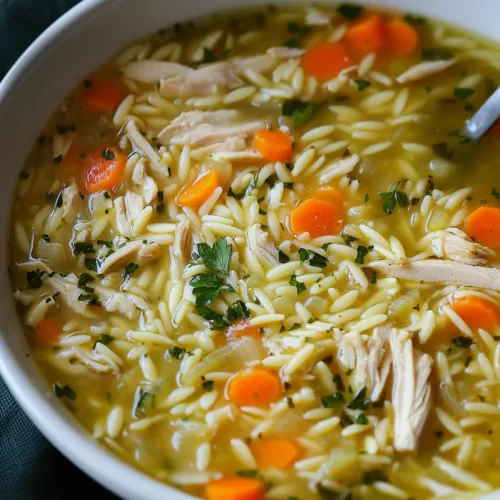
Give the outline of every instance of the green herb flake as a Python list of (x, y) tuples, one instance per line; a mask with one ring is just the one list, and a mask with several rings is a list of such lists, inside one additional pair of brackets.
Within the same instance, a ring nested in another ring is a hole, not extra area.
[(454, 90), (453, 95), (459, 99), (463, 101), (464, 101), (475, 93), (475, 89), (471, 88), (457, 87)]
[(59, 164), (61, 163), (63, 159), (63, 155), (61, 154), (55, 157), (54, 158), (54, 162), (55, 164)]
[(357, 255), (355, 261), (356, 263), (360, 264), (364, 264), (364, 259), (365, 257), (369, 252), (368, 248), (363, 246), (359, 245), (356, 250), (357, 250)]
[(289, 48), (300, 48), (300, 41), (298, 38), (294, 37), (284, 42), (284, 46), (288, 47)]
[(382, 201), (382, 207), (383, 211), (387, 214), (391, 214), (398, 205), (402, 207), (408, 207), (408, 196), (402, 191), (397, 190), (399, 183), (396, 183), (389, 186), (388, 191), (383, 193), (378, 193), (381, 197)]
[(495, 187), (492, 187), (491, 195), (495, 197), (496, 199), (500, 201), (500, 192), (497, 191)]
[(55, 383), (53, 387), (55, 393), (58, 398), (61, 398), (65, 397), (72, 401), (74, 401), (75, 400), (77, 396), (75, 391), (68, 385), (67, 384), (61, 387), (60, 385), (56, 384)]
[(327, 257), (325, 257), (315, 252), (311, 251), (310, 254), (309, 265), (313, 267), (322, 268), (326, 268), (329, 263)]
[(369, 197), (368, 193), (366, 193), (364, 199), (364, 203), (367, 203), (369, 201)]
[(282, 114), (285, 116), (292, 116), (294, 123), (294, 127), (299, 127), (305, 124), (311, 117), (313, 112), (313, 108), (312, 104), (303, 102), (299, 100), (290, 100), (284, 102), (282, 106)]
[(341, 392), (345, 392), (345, 387), (342, 380), (341, 376), (338, 374), (336, 374), (333, 378), (333, 382), (335, 383), (337, 390), (337, 391)]
[(337, 7), (337, 12), (345, 18), (350, 20), (354, 20), (360, 17), (363, 11), (363, 7), (359, 5), (350, 3), (343, 3)]
[(382, 471), (378, 470), (369, 470), (371, 471), (367, 471), (363, 474), (362, 481), (361, 481), (363, 484), (370, 485), (376, 482), (389, 482), (388, 478), (387, 477)]
[(236, 472), (237, 475), (241, 477), (249, 478), (253, 478), (257, 476), (258, 471), (256, 470), (249, 469), (247, 470), (240, 470)]
[(413, 26), (422, 25), (426, 24), (426, 18), (417, 14), (409, 13), (402, 17), (404, 21)]
[(210, 380), (207, 380), (202, 383), (202, 387), (205, 392), (212, 392), (214, 384), (214, 381)]
[(111, 343), (114, 339), (114, 337), (108, 334), (103, 334), (102, 336), (97, 339), (94, 345), (95, 347), (95, 344), (100, 343), (104, 345), (107, 345)]
[(109, 148), (105, 148), (102, 152), (102, 157), (107, 160), (114, 160), (116, 156), (114, 152), (110, 149)]
[(471, 345), (475, 343), (472, 338), (464, 336), (461, 336), (457, 337), (452, 340), (452, 344), (456, 347), (461, 348), (467, 348), (471, 347)]
[(371, 85), (371, 82), (367, 81), (369, 80), (359, 79), (355, 79), (354, 82), (356, 83), (358, 91), (360, 91), (360, 92), (364, 90)]
[(352, 401), (351, 401), (347, 407), (350, 409), (357, 410), (366, 410), (367, 407), (370, 401), (366, 399), (366, 387), (364, 387), (356, 394)]
[(305, 262), (309, 257), (309, 251), (303, 248), (300, 248), (298, 251), (300, 261), (303, 262)]
[(85, 267), (89, 270), (95, 272), (97, 272), (97, 259), (93, 258), (85, 258), (84, 263)]
[(228, 290), (228, 287), (224, 285), (221, 278), (214, 274), (205, 274), (196, 276), (190, 280), (189, 284), (193, 287), (193, 293), (196, 298), (196, 305), (210, 305), (223, 291)]
[(36, 270), (28, 271), (27, 274), (27, 278), (28, 288), (32, 289), (36, 289), (40, 288), (43, 284), (42, 278), (45, 274), (45, 271), (40, 270), (38, 269), (34, 269)]
[(295, 408), (295, 403), (294, 403), (292, 398), (290, 397), (286, 397), (287, 406), (292, 409)]
[(136, 392), (136, 403), (133, 412), (136, 418), (142, 418), (146, 417), (148, 410), (154, 406), (155, 399), (155, 395), (149, 392), (139, 388), (138, 396)]
[(356, 424), (365, 425), (367, 425), (369, 422), (365, 414), (363, 413), (362, 413), (358, 415), (355, 421)]
[(93, 277), (87, 273), (81, 273), (78, 280), (78, 287), (80, 288), (84, 288), (88, 282), (90, 282), (94, 280), (94, 277)]
[(421, 54), (424, 61), (438, 61), (449, 60), (453, 58), (453, 53), (447, 50), (431, 48), (427, 48), (422, 50)]
[(215, 271), (219, 271), (226, 275), (229, 273), (229, 263), (232, 250), (232, 246), (227, 242), (225, 238), (219, 238), (212, 247), (206, 243), (199, 243), (197, 246), (197, 250), (206, 267)]
[(306, 290), (306, 288), (305, 284), (297, 281), (297, 278), (295, 274), (293, 274), (290, 279), (289, 282), (289, 284), (296, 287), (297, 293), (298, 295), (302, 293), (302, 292)]
[(472, 360), (472, 356), (468, 356), (464, 363), (466, 369), (469, 366)]
[(86, 254), (90, 254), (95, 253), (94, 247), (93, 247), (92, 243), (78, 242), (76, 242), (73, 247), (74, 251), (74, 255)]
[(185, 354), (186, 350), (185, 348), (177, 347), (179, 346), (174, 346), (168, 350), (170, 356), (175, 359), (182, 359), (183, 355)]
[(239, 300), (234, 303), (228, 308), (227, 313), (228, 322), (233, 323), (238, 320), (243, 319), (249, 319), (250, 313), (244, 302)]
[(127, 280), (138, 270), (139, 266), (138, 264), (134, 263), (130, 263), (125, 266), (124, 271), (122, 274), (122, 279)]
[(290, 257), (287, 254), (280, 250), (278, 250), (278, 259), (281, 264), (287, 263), (290, 261)]
[(86, 303), (88, 305), (98, 305), (100, 306), (101, 304), (98, 297), (95, 293), (83, 293), (85, 294), (80, 294), (78, 297), (78, 301)]
[(216, 59), (216, 57), (213, 51), (206, 47), (203, 47), (203, 57), (202, 62), (205, 63), (210, 63), (215, 61)]
[(322, 403), (325, 408), (333, 408), (345, 402), (345, 400), (344, 396), (341, 392), (337, 392), (333, 394), (322, 398)]

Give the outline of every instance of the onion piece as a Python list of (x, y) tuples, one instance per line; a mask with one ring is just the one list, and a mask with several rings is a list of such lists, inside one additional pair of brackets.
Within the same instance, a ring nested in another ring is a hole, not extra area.
[(245, 337), (238, 340), (230, 342), (226, 345), (217, 349), (209, 354), (189, 372), (182, 375), (182, 381), (183, 385), (192, 385), (201, 382), (201, 377), (211, 372), (218, 371), (231, 372), (235, 372), (246, 367), (247, 363), (265, 358), (266, 352), (262, 345), (261, 341), (250, 337)]
[(37, 250), (37, 255), (39, 259), (47, 263), (51, 267), (56, 269), (60, 269), (67, 264), (67, 258), (63, 246), (59, 243), (52, 242), (48, 242), (43, 239), (40, 239)]

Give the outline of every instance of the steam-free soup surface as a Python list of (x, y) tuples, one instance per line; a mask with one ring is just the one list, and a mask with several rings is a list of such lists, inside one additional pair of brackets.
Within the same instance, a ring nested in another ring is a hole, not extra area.
[(496, 251), (500, 249), (500, 131), (496, 126), (480, 141), (472, 144), (461, 132), (464, 123), (498, 86), (500, 50), (478, 37), (416, 14), (378, 11), (347, 4), (337, 6), (274, 8), (221, 14), (161, 31), (131, 46), (74, 88), (48, 122), (22, 170), (12, 214), (11, 269), (13, 288), (33, 355), (54, 393), (96, 439), (132, 465), (191, 494), (213, 500), (477, 497), (500, 486), (498, 473), (499, 399), (499, 309), (500, 273)]

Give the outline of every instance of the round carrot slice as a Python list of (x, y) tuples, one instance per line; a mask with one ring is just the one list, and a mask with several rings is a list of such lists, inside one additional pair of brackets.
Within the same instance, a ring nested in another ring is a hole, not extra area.
[(283, 162), (289, 160), (292, 154), (292, 142), (289, 136), (280, 130), (273, 130), (261, 129), (256, 132), (254, 140), (254, 147), (267, 161), (278, 161)]
[(238, 406), (266, 406), (280, 398), (282, 389), (280, 379), (273, 371), (261, 368), (253, 368), (241, 372), (230, 380), (228, 388), (228, 396), (231, 401)]
[(465, 222), (465, 230), (468, 235), (476, 241), (494, 250), (500, 250), (500, 208), (489, 206), (481, 206), (469, 215)]
[(222, 478), (224, 479), (210, 481), (207, 485), (205, 491), (205, 500), (263, 500), (265, 491), (264, 485), (258, 479), (252, 478), (241, 478), (236, 477), (232, 478)]
[(193, 183), (184, 187), (177, 197), (176, 201), (178, 205), (194, 208), (199, 208), (206, 201), (216, 188), (221, 186), (221, 180), (219, 174), (216, 170), (211, 170), (201, 176)]
[(498, 310), (496, 306), (487, 300), (479, 297), (471, 296), (467, 297), (462, 297), (455, 301), (452, 309), (467, 323), (469, 327), (475, 330), (480, 328), (485, 330), (491, 332), (498, 323)]
[(62, 332), (62, 326), (61, 322), (55, 319), (47, 318), (39, 323), (35, 328), (35, 333), (34, 338), (37, 343), (48, 346), (56, 344)]
[(388, 21), (386, 26), (387, 30), (389, 46), (392, 53), (397, 56), (406, 56), (412, 54), (417, 49), (419, 42), (418, 32), (409, 24), (399, 19), (393, 19)]
[(294, 440), (286, 439), (261, 439), (253, 441), (251, 445), (251, 450), (257, 463), (260, 468), (280, 468), (282, 469), (290, 467), (299, 459), (302, 453), (301, 449)]
[(309, 233), (311, 238), (330, 235), (335, 235), (339, 234), (344, 224), (343, 210), (338, 206), (330, 201), (309, 198), (292, 210), (290, 218), (290, 227), (292, 232), (297, 235), (305, 232)]
[(348, 46), (352, 53), (359, 57), (366, 55), (373, 52), (376, 52), (385, 46), (387, 39), (386, 27), (381, 17), (377, 15), (363, 19), (355, 23), (347, 30), (346, 35)]
[(127, 90), (119, 80), (111, 78), (97, 78), (93, 81), (90, 80), (89, 87), (84, 90), (82, 94), (82, 102), (85, 108), (92, 112), (92, 113), (104, 115), (109, 114), (115, 110), (123, 99), (127, 96)]
[(126, 162), (126, 156), (113, 147), (102, 147), (86, 157), (85, 166), (83, 173), (85, 189), (90, 193), (94, 193), (99, 191), (112, 189), (122, 181), (125, 170)]
[(302, 66), (305, 72), (320, 81), (327, 81), (335, 77), (344, 69), (352, 65), (351, 60), (344, 46), (336, 43), (323, 43), (313, 47), (306, 52), (302, 59)]

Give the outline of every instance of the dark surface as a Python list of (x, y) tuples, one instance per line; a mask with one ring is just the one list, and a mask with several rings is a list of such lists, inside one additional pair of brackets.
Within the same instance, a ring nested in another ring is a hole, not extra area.
[[(3, 381), (0, 378), (0, 500), (52, 500), (80, 498), (88, 498), (92, 500), (110, 500), (118, 498), (108, 492), (76, 468), (48, 443), (22, 411), (8, 391)], [(71, 7), (77, 4), (80, 0), (0, 0), (0, 78), (2, 78), (15, 61), (35, 38), (56, 19)]]

